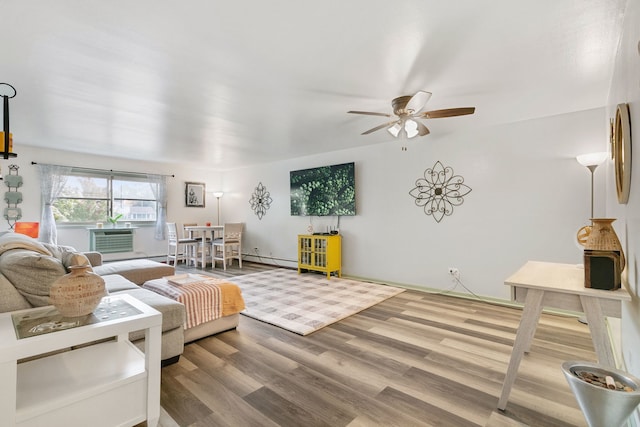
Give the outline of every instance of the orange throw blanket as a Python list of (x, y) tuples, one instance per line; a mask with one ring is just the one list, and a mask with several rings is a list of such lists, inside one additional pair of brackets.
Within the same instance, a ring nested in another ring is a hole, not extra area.
[(233, 314), (238, 313), (245, 309), (245, 304), (240, 289), (237, 285), (229, 283), (222, 283), (218, 285), (220, 287), (222, 295), (222, 316), (225, 316)]

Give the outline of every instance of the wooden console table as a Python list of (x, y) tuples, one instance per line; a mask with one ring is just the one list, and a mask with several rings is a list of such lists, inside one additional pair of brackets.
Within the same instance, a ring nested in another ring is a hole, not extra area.
[(615, 368), (615, 362), (606, 325), (605, 316), (621, 318), (621, 301), (631, 301), (630, 293), (624, 288), (613, 291), (584, 288), (584, 269), (579, 265), (529, 261), (515, 273), (505, 280), (505, 284), (511, 287), (512, 299), (517, 302), (524, 302), (524, 307), (498, 405), (498, 409), (504, 410), (512, 387), (517, 375), (518, 368), (524, 354), (529, 352), (543, 306), (585, 313), (599, 363)]

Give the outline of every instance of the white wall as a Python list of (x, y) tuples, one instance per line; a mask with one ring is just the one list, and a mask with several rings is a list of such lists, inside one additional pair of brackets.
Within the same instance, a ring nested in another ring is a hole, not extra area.
[(623, 34), (617, 55), (607, 111), (607, 119), (615, 117), (615, 109), (618, 103), (628, 103), (631, 120), (632, 144), (632, 168), (630, 196), (627, 205), (622, 205), (617, 202), (613, 168), (610, 166), (607, 176), (607, 215), (618, 220), (614, 224), (623, 244), (627, 260), (627, 269), (629, 289), (633, 297), (633, 302), (624, 305), (622, 321), (622, 339), (623, 355), (627, 370), (636, 376), (640, 376), (640, 314), (638, 261), (640, 257), (640, 147), (640, 138), (640, 1), (628, 1), (626, 10)]
[[(447, 272), (448, 266), (459, 267), (464, 284), (476, 294), (508, 299), (508, 290), (503, 280), (528, 260), (581, 263), (582, 251), (575, 241), (575, 234), (580, 227), (587, 224), (590, 213), (590, 179), (588, 170), (577, 163), (575, 156), (582, 153), (605, 150), (604, 108), (577, 113), (441, 136), (433, 135), (404, 143), (396, 140), (384, 144), (368, 145), (363, 136), (363, 148), (330, 153), (263, 166), (224, 172), (223, 216), (225, 220), (246, 222), (245, 250), (251, 253), (256, 246), (263, 256), (273, 256), (282, 265), (296, 265), (296, 235), (306, 233), (310, 221), (316, 231), (324, 231), (327, 225), (337, 225), (336, 218), (291, 217), (289, 213), (289, 171), (311, 167), (356, 161), (357, 216), (340, 218), (340, 231), (343, 236), (343, 274), (416, 287), (447, 288), (451, 285)], [(461, 206), (454, 208), (453, 214), (438, 223), (415, 204), (409, 192), (427, 168), (431, 168), (437, 160), (454, 169), (472, 189)], [(260, 181), (274, 198), (271, 207), (260, 221), (249, 208), (249, 198)], [(596, 170), (596, 216), (604, 213), (604, 173)]]
[[(41, 206), (39, 181), (37, 168), (31, 162), (56, 164), (92, 168), (162, 174), (175, 174), (174, 178), (169, 178), (169, 203), (167, 215), (168, 220), (180, 223), (187, 222), (196, 222), (203, 224), (207, 221), (215, 222), (217, 213), (215, 199), (211, 194), (206, 194), (205, 208), (185, 207), (184, 182), (204, 182), (208, 193), (221, 186), (221, 175), (217, 172), (186, 165), (152, 163), (86, 155), (55, 150), (35, 149), (17, 144), (14, 149), (18, 154), (17, 158), (4, 161), (0, 164), (3, 176), (8, 173), (8, 165), (15, 164), (20, 167), (19, 172), (24, 182), (22, 189), (24, 202), (20, 206), (23, 212), (22, 221), (40, 221)], [(134, 253), (112, 254), (105, 255), (105, 259), (116, 259), (165, 255), (167, 251), (167, 242), (154, 240), (154, 227), (142, 227), (137, 229), (134, 241)], [(89, 234), (85, 227), (68, 227), (60, 226), (58, 230), (58, 243), (71, 246), (82, 251), (89, 250)], [(6, 231), (9, 227), (6, 221), (0, 219), (0, 231)]]
[[(447, 135), (432, 135), (404, 143), (396, 140), (381, 144), (369, 144), (364, 136), (362, 148), (330, 153), (220, 173), (187, 165), (159, 164), (83, 155), (52, 150), (34, 150), (17, 145), (18, 158), (10, 162), (21, 166), (20, 173), (25, 178), (23, 220), (39, 221), (40, 203), (37, 170), (30, 162), (38, 162), (177, 175), (170, 180), (168, 219), (179, 223), (216, 221), (216, 202), (209, 193), (205, 209), (184, 207), (184, 181), (206, 182), (208, 191), (222, 190), (221, 220), (246, 222), (245, 253), (252, 254), (257, 246), (261, 261), (295, 267), (297, 234), (306, 233), (309, 225), (320, 231), (337, 224), (337, 218), (291, 217), (289, 211), (289, 171), (298, 169), (354, 161), (356, 165), (357, 216), (340, 218), (340, 230), (343, 236), (343, 274), (421, 288), (450, 288), (447, 267), (459, 267), (464, 285), (476, 294), (507, 299), (509, 295), (503, 280), (528, 260), (580, 263), (582, 251), (575, 241), (576, 230), (588, 222), (590, 207), (589, 172), (574, 160), (577, 154), (605, 149), (606, 133), (604, 108)], [(438, 160), (454, 169), (472, 189), (461, 206), (455, 207), (452, 215), (437, 223), (415, 204), (409, 193), (415, 183)], [(137, 230), (134, 254), (113, 254), (108, 259), (136, 256), (155, 256), (166, 254), (166, 242), (154, 240), (151, 227)], [(266, 215), (260, 221), (248, 205), (251, 194), (261, 181), (274, 200)], [(59, 242), (85, 251), (89, 246), (88, 232), (82, 228), (59, 228)], [(604, 187), (606, 167), (596, 171), (596, 215), (604, 215)]]

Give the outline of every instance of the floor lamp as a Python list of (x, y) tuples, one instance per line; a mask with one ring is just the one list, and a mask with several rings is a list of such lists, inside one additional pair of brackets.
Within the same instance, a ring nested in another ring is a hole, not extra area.
[[(595, 152), (593, 153), (583, 154), (576, 157), (576, 159), (581, 165), (586, 167), (589, 169), (591, 177), (591, 212), (590, 219), (594, 218), (594, 173), (597, 167), (605, 161), (609, 153), (605, 152)], [(588, 323), (585, 316), (582, 316), (577, 320), (581, 323), (586, 324)]]
[(216, 196), (217, 202), (217, 221), (216, 225), (220, 225), (220, 199), (223, 195), (225, 193), (221, 192), (214, 192), (213, 194), (215, 198)]
[(598, 166), (604, 162), (608, 155), (608, 152), (597, 152), (595, 153), (590, 153), (577, 156), (576, 159), (581, 165), (586, 167), (589, 169), (591, 176), (591, 215), (590, 219), (594, 217), (594, 174), (595, 170)]

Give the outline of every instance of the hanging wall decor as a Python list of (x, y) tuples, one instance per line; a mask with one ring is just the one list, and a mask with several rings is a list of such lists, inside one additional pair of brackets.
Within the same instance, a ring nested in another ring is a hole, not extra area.
[(416, 180), (416, 185), (409, 193), (415, 200), (415, 204), (423, 208), (426, 215), (432, 215), (435, 220), (439, 223), (445, 215), (448, 216), (452, 215), (454, 206), (460, 206), (464, 201), (464, 196), (471, 192), (471, 188), (464, 184), (464, 178), (459, 175), (454, 175), (453, 168), (449, 167), (444, 167), (440, 161), (437, 161), (432, 168), (425, 170), (424, 177)]
[[(3, 99), (3, 128), (1, 133), (0, 131), (0, 147), (2, 148), (0, 151), (0, 156), (5, 159), (17, 157), (17, 154), (13, 152), (13, 136), (10, 132), (9, 107), (9, 99), (14, 98), (17, 94), (16, 89), (11, 85), (7, 83), (0, 83), (0, 95)], [(11, 95), (7, 94), (11, 92), (13, 93)]]
[(631, 138), (630, 119), (628, 105), (627, 103), (617, 104), (616, 113), (613, 125), (613, 145), (612, 150), (614, 162), (614, 166), (615, 178), (618, 202), (625, 205), (629, 200), (631, 177)]
[(249, 202), (253, 211), (258, 217), (261, 220), (266, 213), (266, 212), (270, 207), (270, 205), (273, 201), (269, 193), (266, 189), (261, 182), (260, 182), (254, 191)]
[(8, 205), (4, 210), (4, 217), (7, 221), (11, 229), (13, 229), (16, 221), (18, 221), (22, 216), (22, 211), (17, 205), (22, 202), (22, 193), (17, 189), (23, 185), (23, 178), (18, 174), (19, 166), (15, 165), (9, 165), (9, 174), (4, 176), (4, 181), (9, 190), (5, 192), (4, 199)]

